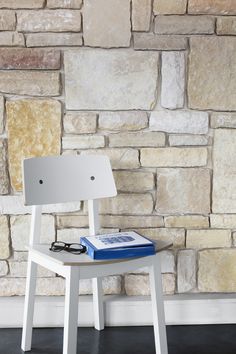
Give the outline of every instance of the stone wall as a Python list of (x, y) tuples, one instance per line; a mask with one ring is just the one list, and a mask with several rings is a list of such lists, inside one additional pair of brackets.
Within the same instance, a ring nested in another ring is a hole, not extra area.
[[(0, 0), (0, 212), (0, 296), (24, 295), (27, 256), (24, 246), (28, 239), (30, 208), (23, 208), (22, 197), (21, 158), (31, 156), (96, 153), (109, 155), (113, 167), (119, 195), (100, 204), (102, 231), (112, 231), (134, 229), (151, 238), (171, 240), (174, 246), (161, 254), (164, 293), (211, 292), (236, 292), (236, 286), (236, 129), (236, 2), (230, 0), (95, 0), (19, 0)], [(55, 239), (76, 241), (88, 232), (87, 206), (80, 202), (64, 205), (50, 205), (43, 210), (43, 240), (49, 242)], [(146, 269), (139, 269), (135, 273), (104, 278), (104, 290), (106, 294), (149, 295), (149, 284)], [(41, 267), (39, 274), (37, 293), (41, 295), (61, 295), (64, 291), (64, 280)], [(82, 281), (80, 294), (91, 293), (91, 281)]]

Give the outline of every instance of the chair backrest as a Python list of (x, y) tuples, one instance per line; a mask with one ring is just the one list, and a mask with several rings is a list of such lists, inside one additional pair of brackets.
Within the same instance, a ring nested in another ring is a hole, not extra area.
[(31, 158), (23, 160), (23, 179), (24, 199), (25, 205), (39, 205), (69, 202), (84, 200), (91, 200), (115, 196), (117, 192), (115, 184), (109, 159), (104, 155), (66, 155), (62, 156), (55, 156)]

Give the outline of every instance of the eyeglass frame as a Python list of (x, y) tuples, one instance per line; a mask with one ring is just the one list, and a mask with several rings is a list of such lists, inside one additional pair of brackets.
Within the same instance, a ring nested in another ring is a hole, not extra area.
[[(75, 254), (79, 255), (78, 254), (86, 253), (87, 249), (86, 246), (83, 245), (79, 243), (68, 243), (61, 241), (55, 241), (53, 242), (52, 242), (50, 247), (49, 250), (55, 252), (60, 252), (64, 250), (65, 251), (69, 253)], [(73, 245), (78, 245), (82, 248), (77, 251), (74, 252), (70, 250), (70, 246)], [(53, 247), (56, 243), (60, 243), (64, 245), (60, 246), (62, 247), (58, 246), (59, 247), (56, 251), (56, 249), (53, 249)]]

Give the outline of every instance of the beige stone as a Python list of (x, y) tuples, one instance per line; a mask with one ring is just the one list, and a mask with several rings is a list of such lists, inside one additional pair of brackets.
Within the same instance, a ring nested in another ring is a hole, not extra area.
[(5, 261), (0, 261), (0, 277), (2, 277), (6, 276), (9, 270), (8, 267), (8, 263)]
[(219, 249), (217, 250), (204, 250), (199, 252), (199, 260), (198, 283), (199, 291), (204, 292), (236, 292), (236, 249)]
[(13, 257), (10, 258), (9, 261), (13, 261), (14, 260), (16, 262), (26, 262), (28, 259), (28, 252), (26, 251), (19, 251), (21, 252), (14, 251), (13, 253)]
[(116, 214), (125, 215), (125, 214), (142, 215), (151, 214), (153, 210), (153, 200), (151, 194), (119, 194), (113, 198), (109, 198), (101, 200), (100, 213)]
[(155, 146), (165, 146), (165, 134), (160, 132), (133, 132), (131, 133), (124, 133), (110, 134), (109, 137), (109, 146), (114, 147), (134, 147)]
[(83, 42), (82, 41), (82, 34), (80, 33), (33, 33), (31, 34), (26, 34), (26, 46), (29, 47), (35, 47), (54, 46), (52, 47), (59, 46), (82, 46)]
[(185, 231), (184, 229), (172, 228), (136, 228), (136, 231), (142, 235), (143, 235), (155, 241), (155, 240), (159, 240), (173, 243), (173, 248), (181, 248), (185, 247)]
[(22, 33), (14, 32), (7, 31), (9, 32), (7, 32), (3, 31), (5, 32), (0, 32), (0, 45), (3, 46), (14, 46), (18, 47), (26, 45), (25, 44), (24, 36)]
[[(9, 274), (8, 276), (12, 278), (22, 278), (26, 277), (27, 273), (27, 266), (28, 262), (24, 262), (9, 261)], [(37, 273), (37, 277), (55, 277), (55, 273), (53, 273), (49, 270), (43, 267), (39, 266), (38, 269)]]
[[(20, 216), (11, 216), (10, 220), (11, 232), (12, 246), (14, 250), (21, 251), (25, 251), (26, 247), (29, 242), (30, 227), (31, 215), (22, 215)], [(43, 215), (42, 218), (41, 243), (52, 243), (55, 239), (55, 226), (54, 217), (51, 215)]]
[(100, 112), (99, 117), (99, 129), (106, 130), (116, 131), (139, 130), (146, 128), (148, 124), (148, 121), (147, 112), (135, 111), (126, 112), (122, 111), (120, 112)]
[(47, 10), (29, 11), (26, 10), (22, 11), (17, 11), (17, 31), (30, 32), (79, 32), (81, 29), (81, 15), (80, 11), (74, 10), (73, 11), (69, 10)]
[(201, 146), (208, 145), (209, 140), (207, 136), (199, 135), (170, 135), (169, 138), (169, 145), (172, 146)]
[(236, 109), (236, 58), (235, 54), (236, 48), (236, 38), (230, 37), (196, 37), (190, 39), (189, 73), (188, 88), (189, 107), (201, 109), (225, 110), (227, 111)]
[(232, 233), (233, 247), (236, 247), (236, 232), (234, 232)]
[(226, 14), (232, 15), (236, 14), (236, 4), (234, 0), (189, 0), (188, 5), (188, 13), (195, 14), (207, 14), (228, 15)]
[(232, 214), (212, 214), (210, 215), (210, 219), (211, 227), (213, 228), (232, 229), (236, 229), (236, 215)]
[(90, 0), (86, 0), (83, 9), (83, 21), (84, 43), (87, 46), (110, 48), (113, 47), (129, 47), (130, 43), (131, 34), (130, 11), (130, 0), (109, 0), (109, 3), (105, 0), (98, 0), (94, 1)]
[(227, 247), (231, 247), (232, 242), (231, 239), (231, 232), (228, 230), (216, 230), (211, 229), (207, 230), (187, 230), (186, 243), (186, 247), (189, 248), (197, 248), (195, 249), (204, 248), (210, 248)]
[(187, 39), (183, 37), (178, 36), (166, 35), (159, 35), (151, 33), (134, 33), (133, 38), (134, 36), (134, 49), (141, 50), (145, 50), (143, 49), (150, 50), (183, 50), (187, 48)]
[(157, 53), (128, 50), (109, 50), (91, 49), (85, 50), (74, 50), (66, 51), (64, 56), (65, 68), (65, 80), (66, 108), (70, 110), (149, 110), (155, 105), (156, 97), (156, 89), (158, 73), (159, 57)]
[[(148, 275), (138, 274), (140, 275), (132, 274), (128, 274), (126, 275), (125, 276), (125, 290), (127, 295), (130, 296), (146, 296), (150, 295), (149, 275), (148, 277)], [(175, 275), (173, 274), (163, 274), (162, 277), (162, 282), (163, 290), (164, 294), (174, 294), (175, 290)]]
[(132, 27), (133, 31), (149, 31), (150, 26), (151, 14), (151, 7), (152, 5), (151, 0), (132, 0)]
[(23, 95), (46, 96), (58, 96), (60, 93), (60, 78), (59, 73), (55, 72), (37, 71), (17, 71), (12, 70), (8, 71), (0, 71), (0, 91), (6, 93)]
[(224, 18), (226, 17), (218, 17), (217, 20), (217, 24), (216, 31), (218, 35), (236, 35), (236, 17), (230, 17)]
[(164, 219), (165, 227), (169, 227), (178, 228), (178, 227), (183, 228), (192, 228), (196, 229), (207, 228), (209, 227), (209, 221), (208, 217), (203, 216), (199, 215), (181, 215), (177, 216), (166, 216)]
[[(89, 234), (89, 229), (88, 227), (86, 228), (75, 228), (61, 229), (57, 230), (57, 239), (64, 242), (73, 243), (79, 243), (81, 237), (88, 236)], [(98, 230), (98, 234), (113, 233), (119, 232), (119, 229), (111, 228), (109, 228), (103, 229), (102, 228)]]
[(62, 138), (62, 147), (64, 150), (67, 149), (86, 149), (104, 147), (105, 145), (105, 140), (104, 136), (96, 135), (77, 135), (73, 136), (66, 136)]
[(113, 169), (132, 169), (140, 167), (138, 155), (138, 150), (134, 149), (124, 149), (126, 148), (120, 149), (111, 149), (105, 148), (107, 149), (100, 149), (90, 150), (82, 152), (82, 154), (94, 154), (105, 155), (109, 157), (111, 164)]
[(119, 191), (126, 192), (143, 192), (151, 190), (154, 188), (154, 174), (150, 172), (140, 171), (141, 172), (121, 171), (114, 171), (114, 176), (117, 190)]
[(41, 8), (44, 6), (45, 0), (0, 0), (0, 8), (23, 9), (34, 9)]
[(26, 100), (8, 101), (6, 106), (7, 114), (8, 143), (9, 165), (9, 170), (12, 187), (16, 190), (21, 190), (22, 186), (21, 175), (21, 162), (24, 157), (55, 155), (60, 155), (61, 127), (61, 106), (58, 101), (50, 100), (38, 100), (30, 99)]
[(169, 16), (157, 16), (155, 19), (155, 27), (154, 32), (158, 34), (166, 34), (164, 35), (173, 34), (213, 34), (214, 32), (215, 23), (214, 19), (210, 16), (181, 16), (171, 15)]
[(47, 0), (47, 7), (50, 8), (54, 8), (52, 9), (59, 8), (65, 8), (76, 9), (80, 9), (82, 5), (83, 0)]
[(64, 122), (63, 120), (65, 133), (72, 134), (94, 133), (96, 132), (97, 122), (97, 117), (96, 113), (90, 112), (67, 112), (65, 116), (64, 117)]
[(88, 229), (89, 224), (88, 219), (88, 215), (58, 215), (56, 218), (57, 222), (57, 226), (59, 229), (70, 228), (80, 228), (87, 227)]
[(15, 13), (14, 11), (6, 10), (0, 10), (0, 31), (10, 31), (15, 30), (16, 24), (16, 18)]
[(0, 194), (8, 194), (9, 190), (9, 183), (7, 167), (7, 162), (6, 147), (6, 143), (4, 139), (0, 139)]
[(10, 254), (10, 237), (8, 224), (8, 220), (6, 216), (0, 216), (0, 245), (1, 243), (0, 252), (0, 259), (5, 259), (9, 258)]
[(235, 154), (236, 144), (236, 130), (232, 129), (216, 129), (214, 135), (213, 158), (213, 164), (214, 168), (213, 173), (213, 190), (212, 194), (213, 204), (212, 209), (213, 213), (236, 213), (236, 196), (235, 192), (236, 174), (236, 158)]
[(191, 291), (195, 289), (196, 285), (196, 273), (197, 269), (196, 262), (196, 252), (193, 250), (181, 250), (178, 252), (177, 271), (177, 281), (178, 291), (179, 293), (183, 293)]
[(205, 166), (207, 163), (207, 148), (177, 148), (173, 147), (171, 148), (141, 148), (141, 165), (145, 167), (184, 167)]
[(220, 113), (212, 113), (211, 116), (211, 128), (236, 128), (236, 113), (231, 112), (229, 113), (224, 112)]
[(153, 10), (155, 15), (161, 15), (180, 14), (186, 14), (187, 0), (154, 0), (153, 6)]
[(210, 171), (207, 169), (195, 169), (191, 168), (185, 169), (174, 169), (165, 168), (161, 169), (157, 169), (157, 196), (156, 209), (159, 214), (176, 214), (180, 213), (201, 214), (206, 214), (210, 212)]

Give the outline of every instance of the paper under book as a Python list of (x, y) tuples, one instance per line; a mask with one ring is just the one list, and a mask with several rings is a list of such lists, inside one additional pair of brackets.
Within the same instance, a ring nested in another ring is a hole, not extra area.
[(151, 255), (155, 254), (155, 243), (143, 236), (133, 231), (128, 232), (123, 232), (106, 234), (91, 236), (81, 237), (80, 241), (82, 245), (87, 246), (87, 253), (91, 258), (96, 259), (115, 259), (137, 257)]

